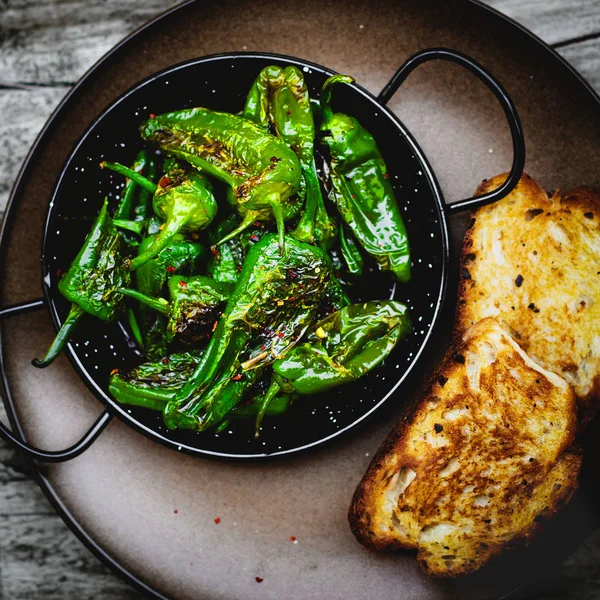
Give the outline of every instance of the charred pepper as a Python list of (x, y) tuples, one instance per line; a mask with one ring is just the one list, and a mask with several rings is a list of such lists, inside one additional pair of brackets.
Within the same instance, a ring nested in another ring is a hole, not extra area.
[(322, 121), (321, 125), (322, 139), (329, 149), (331, 160), (331, 178), (332, 188), (330, 196), (342, 218), (364, 250), (375, 259), (381, 269), (392, 271), (401, 282), (409, 281), (411, 268), (409, 245), (406, 230), (387, 172), (386, 165), (374, 139), (355, 118), (341, 113), (333, 113), (330, 104), (332, 87), (339, 83), (350, 83), (354, 81), (351, 77), (336, 75), (329, 78), (322, 87), (321, 95)]
[[(165, 421), (169, 427), (203, 427), (207, 419), (213, 420), (209, 413), (222, 414), (220, 395), (212, 396), (211, 388), (222, 389), (228, 377), (247, 382), (256, 375), (249, 372), (264, 367), (292, 348), (308, 327), (324, 295), (329, 276), (329, 266), (327, 256), (316, 247), (288, 238), (282, 254), (275, 235), (266, 236), (252, 248), (244, 264), (243, 270), (202, 359), (192, 376), (165, 411)], [(209, 402), (207, 398), (216, 398), (215, 402)]]
[(285, 230), (284, 221), (293, 218), (298, 212), (301, 206), (294, 195), (298, 189), (301, 175), (297, 157), (283, 142), (243, 117), (209, 110), (204, 108), (195, 108), (160, 115), (143, 123), (141, 127), (141, 134), (144, 139), (224, 182), (233, 188), (236, 207), (243, 220), (239, 227), (228, 235), (223, 241), (230, 239), (251, 225), (255, 220), (274, 218), (277, 224), (280, 243), (283, 247)]
[(217, 212), (217, 205), (212, 190), (212, 186), (206, 177), (194, 171), (186, 169), (174, 162), (169, 170), (159, 181), (157, 186), (139, 174), (118, 163), (102, 162), (101, 167), (108, 168), (126, 176), (137, 183), (149, 192), (153, 193), (153, 210), (165, 222), (160, 232), (149, 247), (130, 262), (129, 269), (135, 270), (156, 256), (160, 251), (169, 246), (174, 237), (181, 231), (194, 232), (205, 228), (212, 222)]
[(58, 288), (64, 297), (72, 303), (71, 310), (43, 360), (35, 359), (31, 363), (39, 369), (48, 366), (62, 350), (80, 317), (86, 313), (105, 321), (114, 320), (122, 308), (122, 295), (115, 290), (126, 287), (130, 280), (129, 272), (123, 266), (121, 251), (122, 242), (121, 237), (113, 225), (105, 200), (98, 216), (82, 247), (65, 275), (58, 283)]

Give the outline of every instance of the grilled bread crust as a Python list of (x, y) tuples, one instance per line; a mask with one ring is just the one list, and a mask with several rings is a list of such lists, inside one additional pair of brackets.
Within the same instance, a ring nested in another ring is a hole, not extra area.
[[(474, 214), (464, 239), (456, 319), (456, 334), (485, 317), (495, 317), (535, 362), (565, 378), (574, 388), (579, 399), (581, 420), (584, 424), (595, 414), (600, 404), (600, 195), (589, 188), (579, 188), (562, 197), (559, 191), (550, 196), (530, 176), (524, 175), (515, 190), (497, 203), (480, 208)], [(506, 175), (499, 175), (480, 185), (478, 194), (492, 190), (505, 180)]]
[(533, 362), (495, 320), (488, 318), (473, 326), (457, 339), (409, 412), (381, 446), (356, 490), (349, 512), (351, 529), (361, 544), (372, 550), (405, 548), (416, 549), (418, 562), (424, 571), (435, 577), (453, 577), (475, 571), (513, 542), (530, 538), (543, 519), (553, 516), (561, 505), (569, 500), (576, 487), (581, 461), (580, 452), (572, 446), (576, 428), (576, 397), (567, 382)]

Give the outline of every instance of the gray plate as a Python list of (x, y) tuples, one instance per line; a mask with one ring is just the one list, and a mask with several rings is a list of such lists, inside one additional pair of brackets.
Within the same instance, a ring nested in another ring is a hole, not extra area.
[[(171, 598), (284, 599), (401, 597), (405, 599), (500, 597), (547, 572), (595, 521), (590, 495), (582, 493), (533, 548), (510, 553), (482, 575), (452, 583), (435, 583), (420, 574), (410, 554), (375, 555), (362, 550), (349, 531), (345, 515), (352, 494), (372, 455), (410, 398), (408, 394), (391, 401), (365, 427), (315, 452), (266, 464), (235, 464), (184, 456), (153, 443), (118, 422), (113, 422), (91, 449), (68, 464), (42, 468), (41, 483), (71, 527), (120, 572)], [(471, 2), (347, 2), (257, 1), (250, 3), (223, 0), (215, 4), (191, 3), (157, 20), (120, 45), (81, 82), (50, 121), (29, 158), (13, 192), (2, 272), (2, 305), (38, 298), (41, 289), (39, 253), (47, 204), (63, 162), (86, 126), (116, 97), (140, 79), (168, 65), (202, 55), (241, 50), (256, 50), (297, 56), (355, 76), (360, 83), (376, 94), (406, 57), (428, 46), (450, 46), (474, 56), (501, 80), (517, 104), (524, 125), (528, 147), (527, 171), (549, 188), (599, 184), (600, 109), (597, 97), (554, 53), (528, 33), (488, 9)], [(413, 75), (390, 104), (423, 147), (449, 201), (469, 196), (481, 179), (510, 168), (511, 140), (500, 109), (487, 89), (452, 64), (428, 64)], [(54, 333), (49, 316), (43, 311), (2, 322), (3, 350), (8, 382), (16, 404), (16, 419), (31, 442), (46, 448), (64, 448), (80, 436), (100, 412), (100, 405), (77, 378), (66, 358), (40, 373), (28, 362), (48, 345)], [(454, 221), (455, 244), (461, 238), (463, 222)], [(449, 330), (453, 308), (451, 297), (445, 321)], [(431, 362), (422, 362), (422, 378)]]

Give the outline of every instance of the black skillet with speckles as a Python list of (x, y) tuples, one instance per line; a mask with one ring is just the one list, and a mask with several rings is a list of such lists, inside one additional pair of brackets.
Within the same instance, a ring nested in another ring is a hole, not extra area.
[[(364, 276), (351, 288), (354, 301), (395, 298), (408, 304), (414, 325), (411, 335), (397, 347), (384, 365), (359, 381), (326, 394), (298, 399), (286, 415), (265, 420), (260, 440), (253, 439), (253, 422), (236, 422), (219, 434), (213, 432), (199, 433), (165, 429), (160, 413), (141, 408), (119, 405), (107, 392), (109, 372), (116, 367), (127, 369), (143, 360), (123, 323), (105, 324), (86, 315), (78, 326), (67, 351), (77, 371), (96, 396), (126, 422), (153, 439), (183, 451), (236, 458), (246, 458), (287, 453), (313, 446), (332, 438), (362, 421), (393, 394), (411, 371), (429, 338), (445, 292), (447, 249), (447, 231), (439, 189), (424, 156), (401, 123), (360, 86), (339, 86), (334, 94), (333, 109), (355, 116), (374, 136), (386, 161), (393, 186), (407, 227), (413, 258), (413, 276), (410, 284), (398, 284), (369, 263)], [(138, 132), (139, 124), (151, 113), (158, 114), (187, 107), (204, 106), (215, 110), (237, 112), (242, 109), (246, 93), (260, 70), (270, 64), (295, 65), (303, 70), (311, 97), (317, 97), (321, 85), (332, 72), (322, 67), (295, 59), (265, 55), (239, 55), (203, 58), (172, 67), (139, 84), (109, 107), (89, 128), (69, 158), (59, 179), (48, 213), (42, 262), (45, 292), (55, 325), (59, 327), (68, 313), (68, 304), (57, 290), (58, 272), (68, 269), (107, 195), (115, 207), (124, 179), (98, 167), (102, 159), (130, 164), (143, 144)]]

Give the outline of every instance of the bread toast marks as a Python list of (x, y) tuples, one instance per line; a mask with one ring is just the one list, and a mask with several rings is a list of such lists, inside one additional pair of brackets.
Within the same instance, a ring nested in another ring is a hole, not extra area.
[(450, 577), (476, 570), (511, 542), (531, 536), (541, 518), (553, 515), (561, 504), (568, 500), (574, 491), (581, 462), (579, 453), (571, 449), (576, 427), (575, 396), (569, 385), (561, 378), (541, 368), (525, 354), (494, 319), (485, 319), (471, 328), (455, 343), (426, 387), (419, 401), (381, 447), (356, 491), (349, 513), (351, 528), (360, 542), (370, 549), (417, 548), (419, 565), (432, 576)]
[[(531, 178), (525, 174), (513, 192), (497, 203), (480, 208), (474, 214), (463, 244), (456, 323), (458, 334), (485, 317), (495, 317), (535, 362), (565, 378), (573, 386), (580, 401), (582, 421), (588, 420), (600, 405), (600, 196), (589, 189), (580, 188), (563, 197), (557, 192), (549, 198), (545, 191)], [(484, 193), (497, 187), (506, 176), (500, 175), (482, 184), (476, 193)]]

